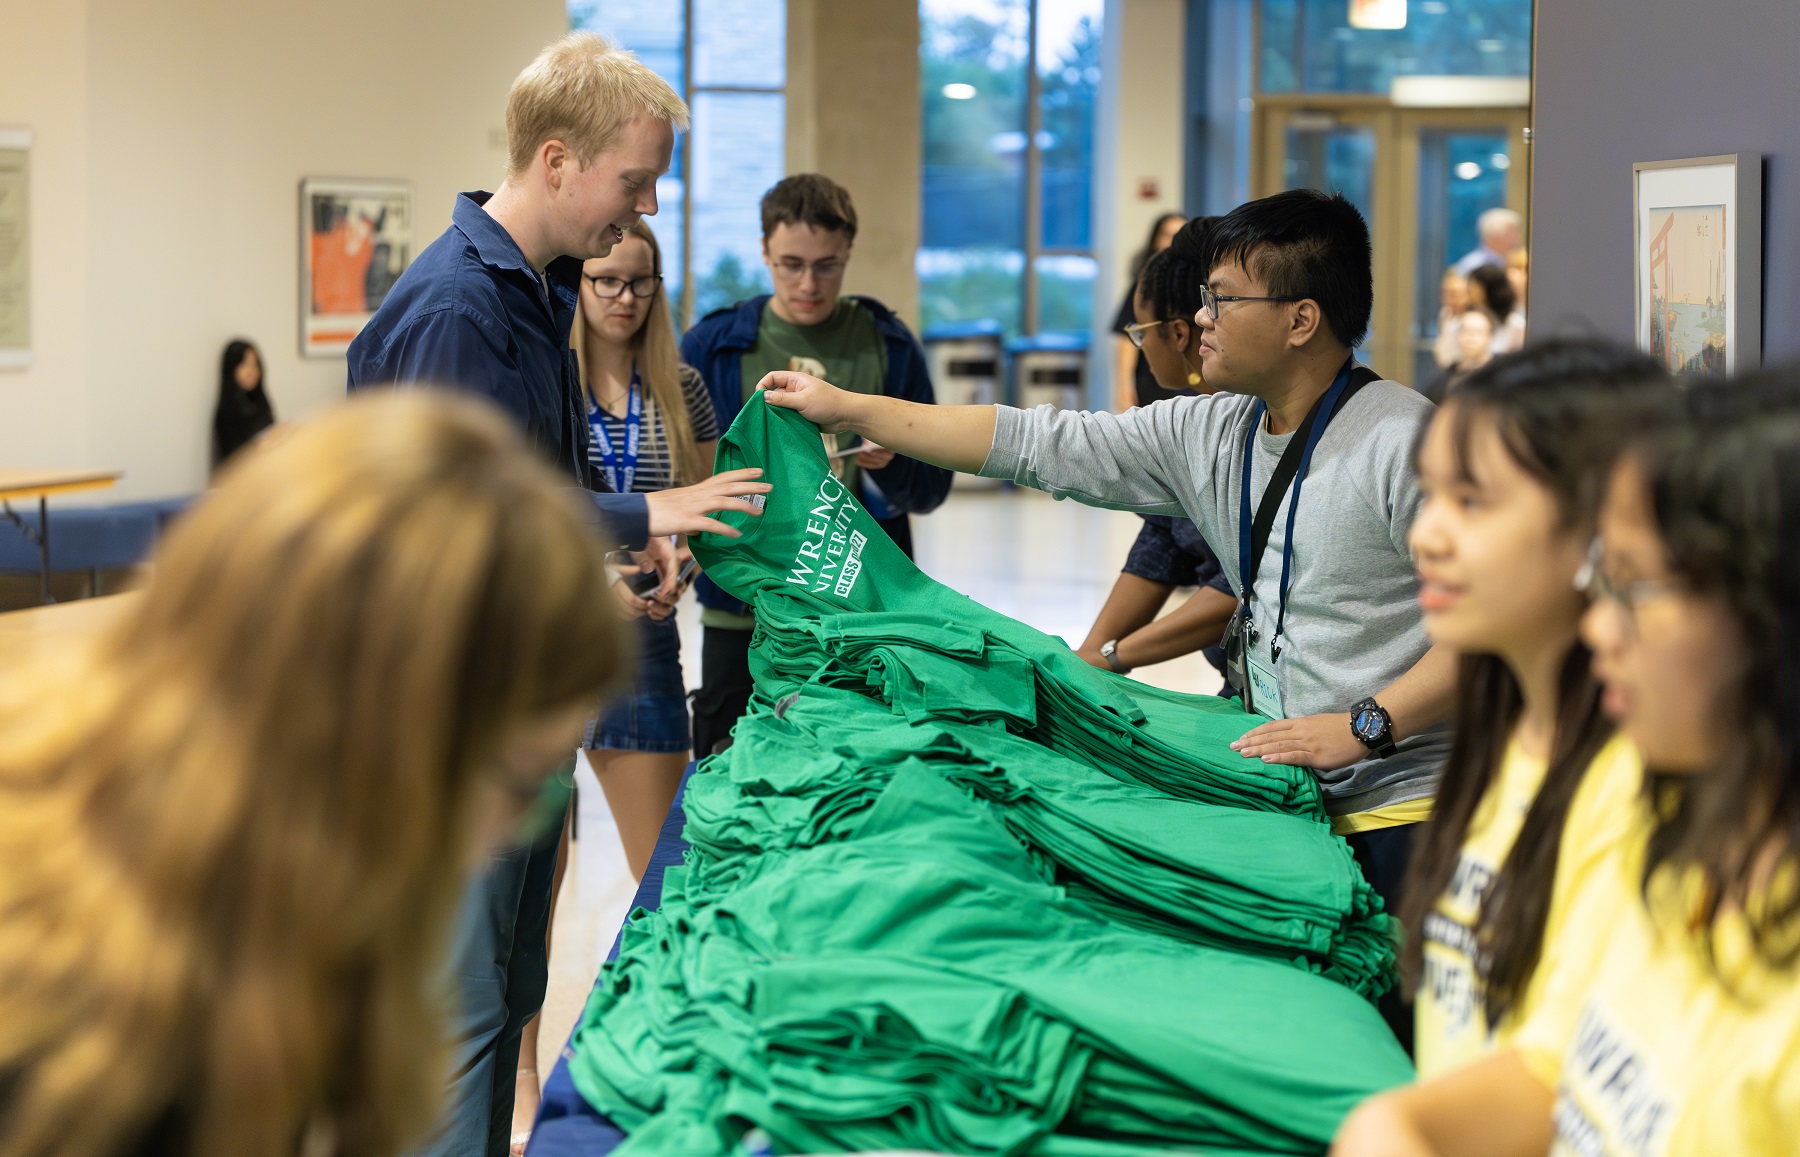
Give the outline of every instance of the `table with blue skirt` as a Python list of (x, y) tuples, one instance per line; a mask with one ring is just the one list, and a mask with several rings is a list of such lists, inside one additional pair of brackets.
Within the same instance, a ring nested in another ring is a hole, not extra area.
[[(624, 1132), (586, 1102), (578, 1091), (569, 1072), (566, 1046), (544, 1087), (539, 1113), (526, 1152), (528, 1157), (596, 1157), (610, 1152), (624, 1140)], [(660, 833), (645, 874), (632, 902), (631, 909), (655, 910), (660, 904), (664, 871), (671, 866), (679, 866), (688, 846), (681, 836), (686, 823), (682, 802), (689, 777), (696, 766), (690, 762)], [(617, 935), (606, 960), (614, 960), (620, 948)]]

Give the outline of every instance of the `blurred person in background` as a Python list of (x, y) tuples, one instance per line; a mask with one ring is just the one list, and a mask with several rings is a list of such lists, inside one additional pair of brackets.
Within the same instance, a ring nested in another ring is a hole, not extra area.
[(1441, 404), (1458, 382), (1494, 359), (1494, 326), (1492, 316), (1484, 309), (1472, 307), (1465, 310), (1455, 321), (1452, 332), (1456, 342), (1455, 358), (1442, 374), (1423, 391), (1432, 401)]
[(1492, 265), (1504, 269), (1509, 255), (1523, 246), (1523, 219), (1516, 211), (1502, 207), (1488, 209), (1479, 216), (1477, 224), (1479, 242), (1477, 247), (1459, 259), (1452, 268), (1466, 276), (1481, 266)]
[(264, 365), (258, 349), (251, 341), (236, 338), (226, 346), (222, 356), (212, 435), (212, 469), (216, 470), (241, 449), (255, 440), (276, 422), (272, 404), (266, 392)]
[(445, 950), (459, 897), (492, 848), (559, 821), (566, 798), (547, 792), (598, 698), (630, 671), (629, 642), (606, 586), (605, 549), (575, 493), (487, 407), (438, 393), (406, 392), (355, 401), (235, 460), (159, 549), (148, 588), (104, 631), (0, 680), (0, 1041), (0, 1154), (71, 1157), (390, 1157), (422, 1139), (438, 1113), (450, 1067)]
[(1118, 337), (1115, 343), (1114, 376), (1114, 409), (1118, 412), (1163, 398), (1195, 393), (1196, 387), (1187, 383), (1185, 375), (1178, 379), (1175, 386), (1165, 386), (1156, 377), (1129, 330), (1137, 320), (1134, 303), (1138, 282), (1149, 260), (1167, 249), (1188, 218), (1177, 212), (1165, 212), (1155, 220), (1144, 247), (1135, 254), (1131, 262), (1129, 286), (1123, 298), (1112, 329)]
[(1456, 331), (1457, 321), (1469, 306), (1469, 290), (1467, 277), (1452, 267), (1445, 271), (1440, 284), (1440, 308), (1437, 315), (1434, 359), (1439, 368), (1447, 368), (1458, 360), (1459, 354)]
[(1488, 264), (1477, 267), (1469, 276), (1471, 305), (1483, 309), (1493, 321), (1492, 352), (1500, 354), (1513, 352), (1524, 345), (1525, 317), (1519, 305), (1510, 279), (1504, 266)]

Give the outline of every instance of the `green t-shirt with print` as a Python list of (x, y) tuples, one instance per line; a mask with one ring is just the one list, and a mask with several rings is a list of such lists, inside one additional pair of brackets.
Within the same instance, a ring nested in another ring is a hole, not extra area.
[[(887, 370), (887, 351), (872, 314), (852, 298), (840, 298), (829, 318), (816, 326), (797, 326), (778, 317), (770, 301), (763, 306), (755, 346), (739, 356), (744, 401), (748, 401), (762, 377), (773, 371), (797, 371), (811, 374), (851, 392), (875, 395), (883, 393)], [(703, 625), (748, 630), (754, 628), (754, 617), (703, 607)], [(832, 459), (832, 470), (852, 493), (860, 493), (860, 474), (852, 455)], [(822, 435), (829, 449), (846, 449), (860, 441), (856, 434)]]

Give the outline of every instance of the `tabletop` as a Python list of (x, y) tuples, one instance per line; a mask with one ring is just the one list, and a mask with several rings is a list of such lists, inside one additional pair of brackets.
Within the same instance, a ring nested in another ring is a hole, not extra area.
[(0, 468), (0, 499), (38, 498), (54, 494), (113, 487), (124, 472), (119, 470), (84, 470), (17, 468)]

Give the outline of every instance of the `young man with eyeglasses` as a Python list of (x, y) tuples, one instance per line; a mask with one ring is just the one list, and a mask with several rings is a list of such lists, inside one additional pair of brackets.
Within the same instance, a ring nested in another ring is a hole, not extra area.
[[(785, 178), (767, 191), (761, 203), (763, 251), (774, 291), (709, 314), (689, 331), (681, 343), (683, 361), (701, 371), (709, 387), (721, 429), (727, 428), (766, 374), (776, 371), (803, 371), (853, 393), (933, 405), (934, 394), (923, 351), (906, 324), (878, 300), (841, 293), (857, 230), (857, 214), (848, 190), (819, 174), (801, 174)], [(731, 727), (746, 710), (752, 690), (747, 649), (754, 621), (750, 608), (702, 577), (696, 587), (703, 614), (702, 684), (693, 701), (695, 753), (700, 758), (726, 744)], [(901, 548), (911, 555), (910, 515), (934, 511), (948, 495), (952, 472), (879, 446), (833, 459), (833, 468)], [(861, 443), (852, 435), (829, 438), (832, 449), (848, 451)]]
[(1114, 414), (985, 407), (925, 407), (847, 394), (802, 374), (776, 374), (767, 382), (768, 402), (797, 410), (827, 430), (849, 431), (951, 468), (1004, 478), (1098, 506), (1192, 518), (1219, 558), (1239, 602), (1242, 649), (1233, 669), (1256, 711), (1272, 719), (1233, 745), (1244, 756), (1315, 769), (1336, 829), (1347, 836), (1376, 889), (1394, 905), (1409, 856), (1412, 826), (1427, 817), (1449, 741), (1455, 658), (1431, 645), (1425, 633), (1406, 533), (1420, 502), (1412, 460), (1413, 445), (1432, 404), (1412, 390), (1355, 364), (1352, 349), (1366, 331), (1372, 300), (1370, 235), (1358, 211), (1341, 197), (1298, 189), (1245, 204), (1217, 222), (1210, 243), (1209, 280), (1196, 321), (1203, 378), (1221, 392)]

